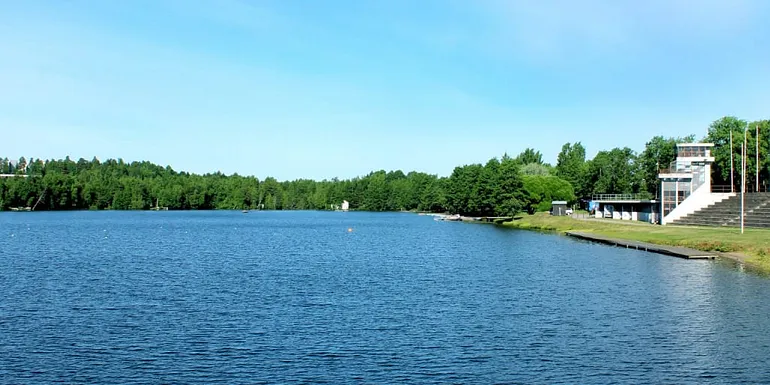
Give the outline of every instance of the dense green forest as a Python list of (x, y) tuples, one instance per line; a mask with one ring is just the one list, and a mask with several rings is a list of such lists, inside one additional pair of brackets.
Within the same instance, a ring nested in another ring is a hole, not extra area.
[[(0, 157), (0, 174), (26, 175), (27, 177), (0, 177), (0, 210), (37, 205), (36, 210), (104, 209), (141, 210), (157, 206), (175, 210), (202, 209), (330, 210), (346, 199), (351, 209), (377, 211), (413, 210), (459, 213), (465, 215), (490, 216), (549, 210), (551, 200), (577, 201), (598, 193), (636, 193), (653, 197), (657, 195), (657, 172), (675, 159), (675, 143), (695, 141), (696, 137), (670, 138), (656, 136), (647, 142), (643, 151), (638, 154), (626, 147), (600, 151), (589, 161), (582, 143), (565, 143), (558, 155), (556, 165), (544, 164), (541, 152), (528, 148), (514, 158), (504, 155), (484, 163), (457, 166), (448, 178), (417, 172), (379, 171), (348, 180), (309, 180), (279, 181), (269, 177), (263, 180), (251, 177), (218, 173), (201, 175), (180, 172), (148, 162), (124, 162), (120, 159), (64, 160), (20, 159), (14, 162)], [(736, 164), (740, 164), (740, 152), (745, 127), (749, 126), (747, 141), (754, 143), (757, 127), (760, 133), (760, 179), (766, 182), (770, 176), (770, 121), (747, 122), (734, 117), (724, 117), (712, 123), (703, 141), (715, 143), (714, 184), (729, 184), (730, 157), (729, 132), (733, 132), (733, 151)], [(755, 145), (749, 145), (747, 175), (752, 181), (756, 174)]]

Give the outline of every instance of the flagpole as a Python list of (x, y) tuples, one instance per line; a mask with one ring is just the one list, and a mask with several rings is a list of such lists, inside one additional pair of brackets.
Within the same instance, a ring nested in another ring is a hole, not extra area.
[(746, 154), (747, 140), (746, 136), (747, 132), (748, 124), (747, 124), (744, 130), (744, 140), (742, 148), (742, 176), (741, 199), (741, 234), (745, 233), (744, 232), (745, 218), (745, 200), (746, 180), (745, 176), (746, 172)]
[(733, 133), (731, 128), (729, 137), (730, 141), (730, 155), (731, 167), (730, 171), (731, 189), (731, 193), (734, 193), (734, 162), (733, 158), (734, 158), (733, 152), (734, 154), (733, 141)]
[(755, 187), (756, 192), (759, 192), (759, 139), (759, 128), (757, 124), (756, 126), (756, 189)]

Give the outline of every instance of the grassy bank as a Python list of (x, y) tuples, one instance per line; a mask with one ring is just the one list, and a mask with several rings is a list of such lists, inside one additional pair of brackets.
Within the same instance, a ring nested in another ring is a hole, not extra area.
[(739, 229), (733, 228), (715, 228), (653, 225), (639, 222), (632, 222), (604, 219), (574, 219), (570, 217), (557, 217), (551, 216), (546, 213), (540, 213), (533, 215), (524, 215), (502, 225), (507, 227), (534, 230), (564, 232), (572, 230), (590, 232), (614, 238), (647, 242), (657, 244), (687, 247), (700, 250), (721, 252), (723, 256), (737, 260), (757, 269), (764, 273), (770, 273), (770, 230), (758, 229), (746, 229), (745, 233), (741, 234)]

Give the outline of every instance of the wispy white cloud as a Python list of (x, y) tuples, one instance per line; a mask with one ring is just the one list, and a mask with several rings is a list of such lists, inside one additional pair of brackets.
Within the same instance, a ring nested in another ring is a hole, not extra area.
[(640, 50), (647, 53), (662, 44), (699, 44), (699, 39), (707, 39), (712, 43), (729, 41), (742, 32), (763, 25), (763, 17), (770, 8), (770, 4), (762, 0), (741, 0), (731, 1), (709, 0), (700, 1), (684, 0), (656, 0), (635, 2), (627, 1), (599, 0), (573, 1), (554, 0), (534, 1), (485, 0), (473, 4), (479, 4), (471, 13), (487, 20), (489, 25), (478, 33), (469, 31), (488, 52), (538, 64), (568, 60), (580, 60), (582, 56), (594, 61), (597, 55), (610, 54), (629, 54)]
[[(298, 73), (291, 70), (206, 54), (62, 19), (41, 18), (28, 20), (14, 28), (0, 29), (0, 49), (15, 60), (0, 62), (0, 110), (3, 114), (2, 127), (17, 134), (4, 140), (3, 147), (35, 156), (121, 156), (129, 159), (148, 159), (197, 172), (211, 171), (212, 163), (201, 163), (202, 153), (234, 161), (224, 169), (224, 161), (217, 164), (226, 171), (238, 171), (245, 161), (256, 164), (286, 157), (286, 148), (297, 148), (295, 158), (311, 163), (327, 157), (315, 170), (320, 173), (330, 159), (327, 153), (345, 137), (348, 164), (342, 167), (360, 167), (360, 160), (368, 158), (383, 162), (391, 155), (369, 155), (365, 149), (374, 142), (399, 147), (404, 140), (403, 132), (411, 130), (411, 138), (426, 141), (445, 130), (466, 127), (470, 129), (488, 128), (501, 119), (504, 109), (491, 107), (472, 96), (450, 87), (403, 89), (399, 100), (390, 90), (370, 86), (350, 77)], [(30, 133), (42, 140), (28, 142)]]
[[(591, 0), (580, 2), (547, 0), (543, 2), (494, 0), (421, 2), (357, 3), (355, 11), (340, 9), (321, 16), (281, 3), (234, 0), (152, 1), (152, 12), (131, 11), (148, 29), (135, 28), (134, 19), (111, 24), (90, 8), (59, 11), (45, 7), (25, 10), (26, 14), (0, 13), (0, 51), (7, 60), (0, 61), (0, 128), (15, 132), (0, 143), (0, 152), (19, 151), (26, 155), (122, 156), (131, 159), (147, 159), (200, 173), (218, 167), (228, 172), (268, 168), (291, 152), (283, 177), (354, 175), (376, 168), (402, 167), (447, 172), (455, 165), (535, 146), (554, 158), (562, 142), (584, 140), (590, 152), (612, 145), (643, 144), (651, 133), (685, 135), (726, 113), (752, 118), (766, 110), (766, 64), (767, 50), (749, 50), (751, 58), (731, 56), (733, 44), (762, 44), (741, 41), (757, 25), (765, 3), (747, 0), (724, 3), (716, 0), (627, 2)], [(592, 136), (612, 134), (622, 126), (629, 134), (621, 144), (591, 141)], [(33, 143), (27, 139), (31, 132), (41, 140)], [(421, 144), (438, 144), (442, 147), (422, 148)], [(702, 60), (713, 49), (713, 60)]]

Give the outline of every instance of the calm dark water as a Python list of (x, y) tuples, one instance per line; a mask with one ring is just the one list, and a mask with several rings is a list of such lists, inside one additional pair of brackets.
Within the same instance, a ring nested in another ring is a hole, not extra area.
[(436, 222), (429, 217), (406, 214), (279, 212), (78, 212), (70, 213), (0, 213), (0, 381), (7, 383), (390, 383), (770, 383), (770, 281), (720, 263), (682, 260), (653, 254), (590, 244), (552, 235), (502, 229), (491, 226)]

